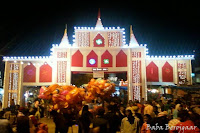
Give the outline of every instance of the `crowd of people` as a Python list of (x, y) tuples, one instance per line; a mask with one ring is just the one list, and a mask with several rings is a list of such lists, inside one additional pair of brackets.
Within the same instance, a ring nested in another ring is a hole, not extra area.
[(35, 101), (31, 107), (28, 103), (26, 107), (20, 107), (19, 105), (15, 105), (14, 100), (15, 99), (12, 99), (9, 107), (5, 109), (1, 109), (0, 112), (0, 133), (48, 133), (48, 128), (46, 124), (42, 123), (39, 122), (39, 120), (42, 116), (43, 112), (42, 114), (40, 103), (38, 99), (36, 100)]
[[(118, 99), (114, 98), (108, 101), (104, 101), (103, 104), (91, 103), (83, 103), (82, 109), (79, 111), (73, 108), (66, 108), (58, 110), (52, 110), (50, 113), (53, 120), (55, 124), (55, 133), (67, 133), (69, 128), (70, 127), (75, 124), (78, 125), (78, 132), (81, 133), (158, 133), (162, 132), (163, 133), (167, 132), (174, 133), (196, 133), (200, 132), (200, 108), (199, 104), (193, 105), (188, 105), (183, 101), (179, 99), (173, 101), (171, 100), (147, 101), (141, 100), (141, 102), (137, 101), (138, 100), (132, 101), (130, 100), (127, 105), (122, 104)], [(38, 122), (40, 118), (46, 115), (44, 110), (39, 100), (37, 100), (32, 104), (34, 105), (26, 107), (27, 108), (12, 105), (8, 108), (0, 112), (0, 131), (3, 133), (12, 133), (13, 127), (14, 125), (16, 128), (16, 132), (21, 133), (48, 133), (48, 128), (46, 124)], [(10, 113), (8, 116), (8, 111)]]
[[(120, 104), (116, 101), (112, 101), (109, 103), (105, 103), (104, 108), (100, 107), (95, 113), (94, 111), (92, 116), (88, 110), (80, 115), (79, 126), (81, 127), (79, 131), (81, 133), (86, 133), (90, 128), (90, 132), (107, 133), (114, 133), (118, 132), (125, 133), (156, 133), (163, 132), (161, 133), (167, 132), (165, 133), (171, 132), (171, 133), (175, 132), (180, 133), (196, 133), (200, 132), (200, 108), (199, 104), (195, 105), (187, 105), (183, 100), (178, 99), (173, 101), (171, 100), (147, 101), (145, 102), (144, 100), (140, 102), (138, 101), (131, 101), (125, 106)], [(87, 126), (81, 126), (86, 120), (87, 122)], [(83, 106), (83, 110), (87, 109), (87, 105)]]

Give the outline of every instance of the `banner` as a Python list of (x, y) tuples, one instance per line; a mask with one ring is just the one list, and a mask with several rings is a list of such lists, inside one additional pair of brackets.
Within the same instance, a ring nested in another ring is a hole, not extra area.
[(93, 71), (93, 78), (104, 78), (104, 71)]

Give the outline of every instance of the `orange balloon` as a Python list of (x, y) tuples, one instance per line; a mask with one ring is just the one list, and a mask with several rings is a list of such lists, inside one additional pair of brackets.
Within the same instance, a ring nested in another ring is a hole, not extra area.
[(51, 85), (48, 87), (52, 93), (56, 88), (59, 88), (59, 85), (58, 84), (54, 84), (52, 85)]
[(79, 92), (78, 88), (76, 88), (74, 89), (68, 93), (74, 97), (77, 96), (78, 92)]
[(104, 84), (106, 83), (106, 80), (100, 80), (99, 84), (103, 85)]
[(82, 90), (79, 92), (80, 96), (84, 97), (85, 93), (85, 92), (86, 91)]
[(91, 87), (93, 88), (90, 88), (90, 92), (93, 94), (95, 94), (95, 88)]
[(92, 86), (89, 84), (87, 84), (87, 88), (90, 88)]
[(64, 105), (64, 108), (68, 108), (69, 105), (67, 101)]
[(75, 97), (73, 101), (76, 103), (80, 102), (82, 99), (80, 96), (77, 96), (76, 99)]
[(107, 87), (111, 85), (110, 83), (105, 83), (105, 87)]
[(43, 92), (45, 96), (46, 94), (46, 96), (51, 94), (51, 90), (49, 88), (43, 87), (44, 91), (45, 92)]
[(87, 96), (92, 96), (92, 93), (90, 92), (88, 92)]
[(59, 105), (57, 104), (56, 103), (53, 107), (54, 110), (58, 110), (59, 109)]
[(104, 96), (106, 94), (103, 92), (101, 92), (100, 95)]
[(98, 86), (99, 84), (98, 80), (97, 82), (96, 80), (94, 83), (95, 86)]
[(91, 82), (95, 82), (96, 81), (93, 77), (90, 81)]
[(49, 100), (52, 98), (52, 95), (49, 95), (47, 96)]
[(68, 86), (67, 85), (63, 85), (62, 88), (65, 90), (67, 90)]
[(91, 99), (87, 96), (85, 98), (86, 103), (87, 102), (91, 102), (93, 100)]
[(102, 85), (99, 85), (100, 90), (101, 89), (104, 89), (104, 85), (100, 84)]
[(74, 86), (65, 85), (61, 87), (65, 90), (66, 90), (70, 91), (74, 89)]
[(54, 94), (52, 97), (52, 101), (55, 103), (57, 103), (59, 100), (58, 101), (59, 95), (60, 94)]
[(51, 93), (54, 94), (58, 94), (60, 91), (60, 89), (56, 88), (58, 89), (56, 89)]
[(91, 85), (90, 89), (91, 88), (95, 88), (96, 86), (95, 85)]
[(64, 106), (66, 102), (67, 101), (61, 101), (60, 100), (59, 105)]
[(69, 101), (70, 101), (71, 97), (71, 95), (66, 95), (66, 100)]
[(97, 88), (96, 91), (99, 95), (101, 93), (100, 88)]

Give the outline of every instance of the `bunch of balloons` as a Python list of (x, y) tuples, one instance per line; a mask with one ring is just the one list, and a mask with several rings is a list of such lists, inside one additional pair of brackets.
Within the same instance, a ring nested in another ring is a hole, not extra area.
[(86, 101), (90, 101), (96, 98), (96, 97), (105, 98), (110, 96), (111, 94), (115, 92), (115, 84), (110, 82), (109, 80), (99, 79), (91, 79), (86, 88), (87, 88), (87, 94), (85, 98), (86, 98)]
[(101, 79), (91, 79), (89, 83), (86, 85), (86, 89), (80, 88), (75, 87), (77, 86), (67, 85), (61, 85), (63, 86), (56, 84), (51, 85), (48, 87), (42, 86), (40, 89), (39, 95), (38, 98), (50, 100), (52, 104), (52, 109), (56, 110), (59, 109), (63, 108), (67, 108), (71, 105), (75, 105), (84, 101), (90, 102), (98, 97), (102, 98), (109, 97), (114, 91), (115, 93), (115, 84), (112, 83), (107, 80)]
[(57, 109), (66, 108), (71, 104), (75, 105), (76, 104), (79, 102), (82, 102), (84, 99), (85, 93), (85, 89), (81, 88), (78, 88), (74, 86), (65, 85), (61, 86), (57, 84), (53, 84), (48, 87), (42, 86), (40, 89), (39, 95), (38, 98), (51, 100), (52, 105), (52, 109), (57, 110)]

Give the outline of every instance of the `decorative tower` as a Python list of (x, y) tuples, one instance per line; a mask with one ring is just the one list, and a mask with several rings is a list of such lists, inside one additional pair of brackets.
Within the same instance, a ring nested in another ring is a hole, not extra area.
[(97, 21), (95, 29), (100, 30), (104, 29), (101, 21), (100, 14), (100, 9), (99, 7), (98, 14)]
[(67, 34), (67, 26), (66, 24), (66, 29), (65, 29), (63, 37), (60, 44), (59, 43), (59, 47), (67, 47), (71, 46), (69, 43), (69, 42)]
[(130, 41), (129, 46), (131, 47), (135, 47), (139, 46), (139, 45), (133, 33), (132, 26), (131, 24), (130, 26)]
[(142, 98), (146, 98), (146, 71), (145, 66), (146, 50), (146, 46), (139, 46), (139, 45), (133, 33), (132, 26), (130, 26), (130, 41), (129, 45), (130, 49), (130, 58), (129, 62), (132, 64), (129, 67), (130, 71), (129, 84), (129, 99), (134, 100), (141, 100)]
[(70, 46), (67, 34), (67, 25), (63, 36), (63, 37), (60, 44), (57, 46), (53, 47), (53, 60), (54, 64), (53, 75), (53, 83), (64, 84), (70, 84), (71, 80), (71, 74), (70, 69), (71, 63), (70, 50), (71, 44)]

